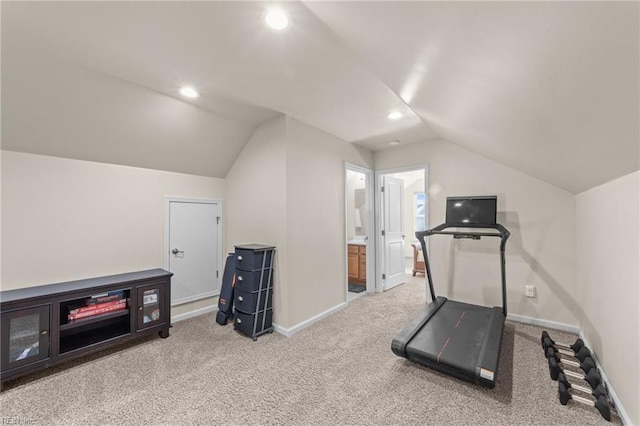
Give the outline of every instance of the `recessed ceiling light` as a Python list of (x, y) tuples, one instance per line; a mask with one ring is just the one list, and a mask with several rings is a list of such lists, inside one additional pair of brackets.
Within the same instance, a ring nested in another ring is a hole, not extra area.
[(392, 111), (387, 114), (386, 117), (391, 120), (397, 120), (403, 117), (403, 115), (401, 112), (397, 111)]
[(392, 146), (396, 146), (400, 144), (401, 143), (397, 140), (395, 140), (388, 143)]
[(287, 16), (282, 10), (278, 9), (272, 9), (266, 14), (265, 19), (266, 24), (271, 28), (277, 30), (282, 30), (288, 27), (289, 23), (289, 20)]
[(180, 92), (183, 96), (191, 98), (196, 98), (200, 95), (199, 94), (194, 88), (190, 87), (182, 87), (180, 90)]

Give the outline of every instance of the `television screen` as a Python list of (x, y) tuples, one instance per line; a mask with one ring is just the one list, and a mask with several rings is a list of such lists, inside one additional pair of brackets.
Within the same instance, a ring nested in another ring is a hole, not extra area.
[(446, 223), (473, 224), (496, 224), (497, 202), (497, 196), (470, 196), (466, 197), (447, 197), (446, 218)]

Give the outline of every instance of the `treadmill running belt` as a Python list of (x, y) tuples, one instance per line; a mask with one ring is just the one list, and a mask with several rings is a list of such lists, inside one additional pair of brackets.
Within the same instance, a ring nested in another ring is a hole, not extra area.
[(495, 386), (495, 377), (504, 322), (504, 316), (499, 308), (489, 308), (445, 299), (440, 306), (421, 327), (419, 326), (406, 336), (407, 340), (403, 356), (415, 362), (447, 373), (462, 379), (491, 387)]

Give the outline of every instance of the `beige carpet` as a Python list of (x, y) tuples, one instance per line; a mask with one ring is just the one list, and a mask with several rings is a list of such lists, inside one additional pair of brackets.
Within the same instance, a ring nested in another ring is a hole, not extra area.
[[(394, 355), (389, 348), (392, 338), (424, 305), (424, 278), (417, 278), (382, 295), (366, 295), (350, 303), (348, 308), (289, 338), (274, 333), (262, 336), (255, 342), (236, 333), (231, 326), (221, 327), (215, 323), (215, 313), (176, 323), (168, 339), (151, 338), (5, 384), (0, 397), (0, 416), (34, 421), (38, 424), (275, 424), (302, 425), (483, 424), (497, 425), (554, 424), (575, 425), (608, 424), (595, 409), (570, 402), (568, 406), (561, 406), (557, 397), (557, 383), (550, 379), (546, 361), (539, 343), (541, 328), (510, 322), (506, 327), (497, 388), (488, 390), (424, 368)], [(551, 332), (557, 341), (570, 341), (576, 338), (561, 332)]]

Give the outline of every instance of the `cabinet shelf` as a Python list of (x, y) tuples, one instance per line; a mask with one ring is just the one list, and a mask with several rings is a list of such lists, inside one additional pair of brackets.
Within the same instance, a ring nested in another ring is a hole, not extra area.
[(130, 312), (129, 308), (121, 310), (110, 312), (105, 313), (94, 316), (76, 320), (73, 320), (66, 324), (61, 324), (59, 330), (61, 331), (65, 331), (95, 323), (123, 316), (128, 316)]
[(128, 324), (123, 322), (114, 322), (108, 326), (105, 326), (93, 329), (86, 329), (70, 336), (61, 336), (60, 341), (59, 350), (60, 354), (65, 354), (72, 351), (84, 349), (96, 344), (107, 342), (112, 339), (119, 338), (123, 336), (130, 335), (130, 329)]

